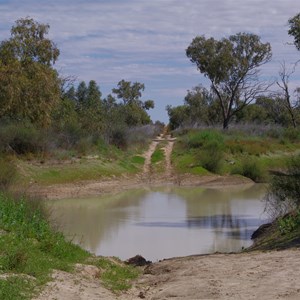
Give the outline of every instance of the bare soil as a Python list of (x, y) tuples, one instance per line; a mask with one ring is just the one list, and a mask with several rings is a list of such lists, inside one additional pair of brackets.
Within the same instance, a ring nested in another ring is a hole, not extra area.
[(279, 299), (300, 300), (300, 250), (295, 249), (281, 251), (241, 253), (233, 254), (217, 254), (176, 258), (166, 260), (152, 264), (144, 269), (144, 273), (137, 281), (131, 289), (125, 293), (117, 295), (106, 290), (101, 284), (101, 280), (79, 270), (73, 274), (55, 271), (53, 275), (54, 281), (50, 282), (37, 300), (60, 300), (69, 299), (88, 300), (105, 299), (109, 300), (116, 299), (132, 300), (145, 299), (153, 300), (174, 299), (195, 299), (250, 300), (270, 300)]
[[(224, 300), (229, 299), (237, 300), (246, 299), (292, 299), (300, 299), (300, 249), (290, 249), (282, 251), (203, 255), (169, 259), (152, 264), (143, 269), (143, 274), (134, 284), (133, 288), (126, 292), (118, 295), (114, 294), (103, 287), (99, 278), (101, 271), (94, 266), (77, 266), (76, 271), (72, 274), (60, 271), (53, 271), (53, 281), (49, 282), (36, 300), (61, 300), (65, 299), (84, 300), (105, 299), (109, 300), (116, 299), (132, 300), (141, 299), (220, 299)], [(80, 197), (117, 192), (128, 189), (151, 185), (211, 186), (216, 187), (251, 183), (252, 181), (242, 177), (232, 176), (193, 176), (185, 174), (178, 176), (173, 172), (170, 158), (174, 142), (171, 138), (158, 137), (154, 140), (145, 154), (145, 164), (142, 173), (134, 177), (126, 177), (96, 181), (83, 182), (45, 187), (36, 186), (30, 190), (31, 194), (50, 199)], [(162, 139), (168, 141), (165, 149), (166, 165), (164, 174), (151, 174), (151, 156)]]

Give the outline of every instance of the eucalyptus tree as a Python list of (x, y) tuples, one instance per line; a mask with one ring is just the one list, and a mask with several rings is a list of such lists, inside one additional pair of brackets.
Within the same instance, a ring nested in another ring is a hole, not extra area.
[[(289, 85), (289, 81), (291, 76), (295, 71), (295, 70), (297, 63), (293, 65), (293, 66), (292, 70), (288, 70), (284, 61), (282, 64), (281, 62), (281, 67), (279, 73), (280, 80), (276, 82), (280, 89), (279, 96), (279, 98), (283, 100), (282, 101), (283, 105), (287, 112), (290, 118), (293, 127), (296, 128), (297, 126), (297, 107), (299, 107), (299, 100), (297, 96), (295, 98), (291, 93)], [(296, 94), (298, 89), (294, 90), (294, 94)]]
[(289, 22), (289, 27), (288, 34), (294, 37), (294, 45), (296, 46), (297, 50), (300, 50), (300, 13), (299, 13), (293, 17), (294, 18), (289, 19), (288, 24)]
[(126, 122), (128, 126), (134, 126), (138, 125), (147, 124), (151, 122), (150, 118), (146, 111), (154, 107), (154, 100), (147, 100), (145, 101), (141, 100), (142, 94), (145, 88), (144, 84), (137, 82), (132, 83), (129, 81), (121, 80), (118, 84), (118, 88), (111, 89), (117, 98), (122, 100), (123, 102), (124, 113), (126, 114)]
[(50, 27), (46, 24), (41, 24), (30, 18), (26, 18), (17, 20), (11, 30), (11, 37), (7, 40), (2, 41), (0, 45), (0, 117), (6, 116), (17, 119), (28, 119), (33, 122), (43, 125), (50, 123), (51, 117), (51, 112), (59, 102), (60, 98), (60, 80), (57, 72), (53, 67), (59, 55), (59, 50), (51, 40), (46, 37)]
[(232, 118), (246, 106), (250, 104), (258, 95), (266, 91), (267, 87), (266, 83), (260, 81), (259, 76), (259, 67), (268, 62), (271, 58), (271, 47), (269, 43), (262, 43), (259, 36), (247, 33), (238, 33), (219, 40), (202, 36), (195, 37), (192, 42), (186, 50), (186, 54), (193, 64), (195, 63), (199, 71), (210, 80), (212, 90), (215, 94), (219, 102), (222, 112), (223, 128), (227, 129)]

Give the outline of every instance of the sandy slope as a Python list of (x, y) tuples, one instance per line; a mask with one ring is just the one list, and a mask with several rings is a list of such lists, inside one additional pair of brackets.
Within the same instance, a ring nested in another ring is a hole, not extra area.
[(131, 290), (129, 295), (121, 297), (121, 299), (138, 299), (137, 295), (142, 295), (147, 299), (223, 299), (234, 299), (238, 300), (245, 299), (271, 299), (300, 299), (300, 250), (295, 249), (275, 252), (257, 252), (234, 254), (219, 254), (178, 258), (163, 261), (152, 265), (145, 270), (145, 274), (138, 281), (135, 288)]
[(48, 284), (43, 292), (37, 300), (57, 300), (72, 299), (76, 300), (117, 299), (131, 300), (144, 299), (154, 300), (173, 299), (201, 299), (264, 300), (283, 299), (300, 300), (300, 250), (290, 248), (290, 250), (267, 252), (257, 252), (234, 254), (218, 254), (175, 258), (152, 264), (144, 270), (144, 274), (138, 280), (132, 289), (122, 295), (115, 295), (104, 288), (101, 284), (100, 280), (86, 273), (79, 272), (71, 274), (60, 271), (54, 271), (54, 281)]

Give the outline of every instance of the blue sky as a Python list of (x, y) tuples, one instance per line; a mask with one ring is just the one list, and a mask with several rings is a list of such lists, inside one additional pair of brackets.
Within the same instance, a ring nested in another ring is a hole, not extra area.
[[(42, 23), (48, 23), (50, 27), (50, 37), (57, 45), (61, 52), (56, 68), (64, 75), (75, 76), (78, 81), (96, 80), (104, 97), (114, 88), (121, 79), (145, 83), (144, 100), (151, 99), (155, 101), (156, 108), (150, 112), (152, 119), (167, 122), (166, 104), (175, 106), (182, 104), (187, 91), (200, 83), (208, 86), (208, 82), (185, 55), (185, 50), (196, 35), (219, 38), (240, 32), (250, 32), (260, 35), (263, 42), (271, 42), (273, 57), (271, 62), (264, 66), (262, 74), (270, 79), (276, 77), (283, 59), (288, 64), (300, 59), (300, 54), (289, 44), (292, 40), (287, 33), (287, 20), (300, 12), (300, 1), (290, 0), (184, 0), (97, 0), (59, 0), (49, 1), (37, 0), (0, 0), (0, 41), (10, 36), (9, 31), (15, 20), (29, 16)], [(298, 69), (291, 80), (291, 86), (296, 87), (300, 78)]]

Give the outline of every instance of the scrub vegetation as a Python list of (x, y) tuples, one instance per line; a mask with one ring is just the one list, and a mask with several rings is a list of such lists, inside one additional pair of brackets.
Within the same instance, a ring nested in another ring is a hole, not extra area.
[(238, 174), (250, 178), (256, 182), (265, 182), (269, 180), (269, 175), (274, 171), (284, 168), (287, 161), (290, 156), (300, 151), (300, 131), (297, 132), (297, 138), (285, 134), (289, 131), (283, 131), (279, 128), (277, 134), (277, 138), (273, 138), (276, 128), (269, 132), (265, 132), (257, 130), (252, 132), (232, 129), (225, 132), (217, 129), (190, 129), (173, 131), (177, 138), (173, 153), (173, 163), (178, 172), (184, 173), (189, 172), (195, 174), (207, 174), (208, 172), (220, 174)]

